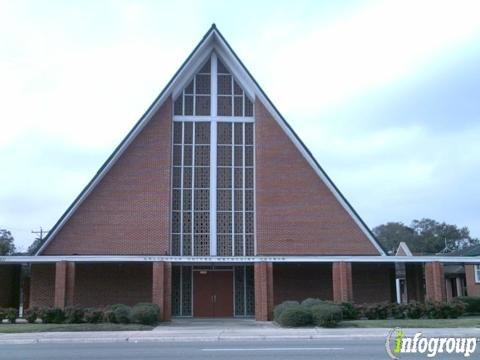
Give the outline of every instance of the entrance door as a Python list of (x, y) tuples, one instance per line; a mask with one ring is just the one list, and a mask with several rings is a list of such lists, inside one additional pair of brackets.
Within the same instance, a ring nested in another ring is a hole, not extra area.
[(194, 271), (194, 294), (193, 299), (194, 317), (233, 317), (233, 275), (231, 271)]

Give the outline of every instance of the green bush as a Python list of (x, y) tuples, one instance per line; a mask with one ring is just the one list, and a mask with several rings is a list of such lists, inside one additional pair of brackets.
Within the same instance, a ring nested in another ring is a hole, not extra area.
[(91, 308), (86, 308), (84, 311), (84, 321), (88, 323), (93, 323), (93, 324), (102, 322), (102, 321), (104, 317), (104, 313), (101, 309)]
[(6, 314), (5, 309), (1, 308), (0, 309), (0, 324), (2, 323), (6, 316)]
[(65, 318), (65, 314), (63, 310), (59, 308), (44, 308), (40, 310), (39, 315), (43, 323), (54, 323), (59, 324), (64, 322)]
[(438, 319), (457, 318), (463, 314), (465, 309), (465, 305), (459, 302), (455, 303), (432, 302), (426, 303), (426, 316), (431, 319)]
[(310, 325), (313, 323), (312, 314), (310, 310), (300, 305), (290, 306), (283, 310), (279, 316), (277, 322), (281, 325), (285, 327), (298, 327)]
[(471, 297), (460, 297), (456, 298), (456, 302), (460, 301), (465, 304), (465, 312), (467, 313), (476, 314), (480, 314), (480, 297), (473, 297), (469, 296)]
[(353, 304), (351, 303), (345, 302), (341, 304), (342, 312), (342, 318), (345, 320), (355, 320), (359, 319), (361, 311), (361, 307)]
[(419, 319), (425, 316), (426, 312), (426, 308), (424, 304), (419, 302), (413, 301), (406, 305), (405, 312), (407, 318), (412, 319)]
[(123, 304), (116, 304), (111, 306), (110, 305), (110, 309), (113, 313), (112, 322), (116, 323), (127, 324), (131, 322), (131, 307), (128, 306)]
[(393, 304), (389, 304), (389, 316), (395, 319), (404, 319), (408, 316), (406, 315), (407, 307), (407, 306), (403, 304), (391, 303)]
[(280, 304), (276, 306), (275, 307), (273, 312), (274, 320), (278, 322), (278, 320), (282, 312), (288, 308), (298, 306), (300, 305), (298, 301), (285, 301)]
[(370, 320), (383, 319), (387, 319), (389, 315), (389, 304), (385, 303), (375, 303), (373, 304), (369, 304), (364, 307), (363, 313), (366, 318)]
[(307, 298), (301, 302), (301, 306), (305, 307), (306, 308), (311, 308), (314, 306), (322, 304), (326, 302), (317, 298)]
[(35, 307), (25, 310), (24, 314), (24, 318), (26, 319), (28, 323), (35, 323), (35, 322), (39, 316), (39, 309)]
[(133, 322), (135, 322), (146, 325), (152, 325), (157, 324), (160, 319), (160, 309), (157, 304), (145, 303), (139, 303), (132, 308), (131, 314), (131, 318)]
[(72, 306), (74, 307), (66, 307), (64, 311), (65, 315), (65, 323), (71, 323), (69, 324), (78, 323), (82, 323), (84, 318), (84, 309), (80, 307)]
[(18, 316), (18, 310), (15, 308), (7, 308), (3, 310), (5, 311), (5, 317), (8, 321), (9, 323), (13, 324), (15, 323)]
[(317, 326), (326, 327), (336, 327), (338, 323), (342, 320), (342, 307), (338, 305), (331, 303), (323, 302), (323, 303), (313, 306), (310, 309), (312, 316), (313, 323)]

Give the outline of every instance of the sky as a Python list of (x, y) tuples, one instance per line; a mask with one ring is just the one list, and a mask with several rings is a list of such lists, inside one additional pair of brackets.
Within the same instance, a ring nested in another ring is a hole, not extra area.
[(341, 1), (121, 1), (92, 0), (76, 1), (0, 1), (0, 227), (12, 231), (18, 250), (25, 250), (35, 237), (31, 230), (51, 228), (155, 98), (211, 25), (214, 22), (267, 94), (370, 228), (389, 221), (409, 222), (425, 217), (469, 227), (473, 236), (480, 236), (480, 2), (463, 0)]

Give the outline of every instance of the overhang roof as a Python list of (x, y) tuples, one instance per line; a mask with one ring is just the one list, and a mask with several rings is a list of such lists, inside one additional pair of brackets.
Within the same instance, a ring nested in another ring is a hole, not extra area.
[(219, 31), (214, 23), (173, 77), (151, 105), (113, 152), (97, 172), (93, 178), (81, 192), (49, 232), (44, 243), (35, 255), (40, 255), (80, 205), (105, 175), (139, 133), (143, 129), (166, 99), (179, 91), (186, 83), (195, 70), (212, 51), (216, 51), (251, 98), (257, 97), (264, 105), (318, 175), (368, 239), (382, 256), (386, 256), (386, 252), (366, 224), (339, 190), (281, 114), (256, 81)]

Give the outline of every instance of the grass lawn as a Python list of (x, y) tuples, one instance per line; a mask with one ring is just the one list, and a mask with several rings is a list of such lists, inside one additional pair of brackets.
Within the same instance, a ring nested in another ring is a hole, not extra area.
[(19, 324), (0, 324), (0, 333), (18, 333), (41, 332), (55, 332), (78, 331), (148, 331), (153, 329), (153, 326), (136, 324), (114, 324), (110, 323), (90, 324), (43, 324), (37, 323), (33, 324), (25, 323)]
[(339, 325), (339, 327), (366, 328), (392, 328), (396, 327), (405, 328), (459, 328), (463, 327), (468, 328), (480, 328), (480, 316), (464, 317), (456, 319), (402, 319), (394, 320), (396, 319), (386, 320), (356, 320), (342, 321)]

